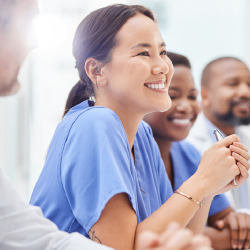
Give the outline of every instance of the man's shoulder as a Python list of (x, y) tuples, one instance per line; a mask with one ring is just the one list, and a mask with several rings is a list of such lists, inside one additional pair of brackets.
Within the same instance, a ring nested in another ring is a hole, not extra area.
[(203, 113), (200, 113), (192, 128), (191, 129), (187, 138), (187, 142), (188, 141), (196, 140), (202, 142), (208, 141), (207, 140), (209, 136), (208, 130), (206, 125), (205, 116)]
[(250, 125), (246, 125), (248, 126), (241, 126), (237, 127), (237, 131), (236, 129), (238, 135), (240, 138), (242, 143), (248, 148), (248, 149), (250, 153)]
[(202, 155), (204, 151), (210, 147), (212, 143), (211, 139), (211, 135), (209, 134), (209, 130), (206, 123), (206, 118), (204, 114), (202, 113), (200, 113), (196, 121), (191, 129), (187, 138), (186, 137), (186, 141), (187, 141), (191, 144), (192, 144)]

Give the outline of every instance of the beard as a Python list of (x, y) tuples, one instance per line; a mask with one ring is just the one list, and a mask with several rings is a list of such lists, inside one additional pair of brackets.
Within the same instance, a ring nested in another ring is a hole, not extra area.
[(215, 112), (215, 116), (219, 121), (231, 126), (236, 127), (234, 126), (245, 125), (249, 125), (250, 123), (250, 115), (247, 117), (242, 118), (234, 115), (233, 111), (233, 107), (237, 104), (242, 101), (250, 101), (249, 99), (242, 99), (238, 101), (232, 101), (230, 104), (229, 110), (226, 114), (220, 115), (222, 114), (216, 114)]

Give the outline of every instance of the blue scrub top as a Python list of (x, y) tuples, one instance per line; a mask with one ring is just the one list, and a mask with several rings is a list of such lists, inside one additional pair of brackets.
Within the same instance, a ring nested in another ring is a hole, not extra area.
[[(200, 153), (189, 143), (186, 141), (181, 141), (179, 142), (173, 142), (170, 151), (172, 160), (173, 170), (173, 176), (174, 184), (173, 182), (174, 188), (173, 186), (174, 192), (188, 179), (196, 172), (201, 159)], [(209, 212), (209, 216), (216, 214), (224, 210), (230, 206), (229, 202), (224, 194), (215, 196), (213, 200)]]
[(49, 148), (44, 167), (34, 189), (30, 204), (40, 206), (45, 216), (54, 222), (60, 230), (71, 232), (78, 232), (88, 237), (88, 232), (98, 220), (106, 204), (115, 194), (126, 193), (136, 214), (138, 223), (142, 221), (149, 216), (163, 204), (173, 193), (171, 185), (166, 173), (164, 164), (161, 158), (159, 149), (153, 137), (150, 127), (142, 121), (139, 126), (134, 143), (135, 164), (132, 158), (126, 134), (119, 118), (113, 111), (105, 107), (93, 107), (93, 102), (86, 101), (71, 109), (57, 127)]

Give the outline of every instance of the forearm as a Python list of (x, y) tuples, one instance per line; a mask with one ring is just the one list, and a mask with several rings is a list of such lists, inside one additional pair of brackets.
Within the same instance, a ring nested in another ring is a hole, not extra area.
[[(198, 204), (189, 199), (178, 194), (174, 194), (157, 210), (150, 216), (142, 222), (138, 224), (137, 229), (137, 234), (142, 231), (146, 230), (150, 230), (156, 233), (162, 233), (170, 222), (175, 221), (179, 223), (182, 228), (185, 228), (190, 221), (196, 213), (200, 208)], [(196, 177), (193, 176), (182, 185), (178, 190), (192, 197), (198, 201), (202, 201), (204, 197), (208, 196), (205, 185), (201, 182), (197, 181)], [(196, 232), (200, 229), (196, 230), (195, 227), (200, 228), (198, 221), (197, 223), (193, 223), (193, 228)], [(207, 216), (205, 214), (205, 219)], [(196, 185), (193, 184), (196, 183)]]
[(204, 235), (208, 236), (211, 239), (212, 243), (212, 247), (215, 249), (225, 250), (226, 249), (231, 249), (230, 237), (230, 233), (229, 229), (226, 228), (222, 230), (218, 230), (214, 228), (210, 227), (206, 227), (204, 231)]
[(190, 221), (187, 226), (187, 228), (188, 228), (194, 232), (196, 234), (202, 234), (206, 225), (208, 217), (209, 210), (213, 199), (214, 197), (212, 194), (205, 199), (203, 203), (202, 208), (199, 209), (195, 215)]

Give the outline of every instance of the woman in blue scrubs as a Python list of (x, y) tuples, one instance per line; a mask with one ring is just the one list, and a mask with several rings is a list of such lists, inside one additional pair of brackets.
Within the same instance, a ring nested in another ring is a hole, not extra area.
[[(190, 129), (194, 123), (200, 110), (200, 107), (197, 98), (198, 92), (195, 85), (191, 70), (191, 66), (188, 58), (179, 54), (167, 52), (167, 55), (173, 64), (175, 72), (169, 88), (169, 95), (172, 101), (171, 108), (165, 112), (156, 112), (146, 115), (143, 119), (151, 126), (154, 137), (159, 147), (161, 154), (173, 191), (175, 191), (188, 179), (197, 171), (201, 158), (200, 153), (190, 144), (184, 140), (188, 135)], [(234, 244), (239, 249), (248, 249), (250, 234), (247, 232), (248, 228), (248, 221), (250, 221), (250, 214), (235, 213), (231, 207), (225, 196), (222, 194), (214, 197), (210, 207), (208, 221), (209, 225), (214, 226), (224, 223), (217, 220), (222, 220), (227, 221), (227, 226), (231, 232), (227, 229), (221, 231), (211, 228), (205, 228), (205, 234), (211, 238), (214, 249), (227, 249), (234, 248)]]
[[(60, 229), (69, 232), (79, 232), (98, 242), (118, 250), (123, 249), (129, 250), (137, 249), (138, 235), (141, 231), (150, 230), (158, 234), (162, 232), (171, 221), (177, 221), (183, 228), (187, 226), (196, 233), (202, 233), (206, 222), (208, 210), (215, 195), (235, 188), (231, 182), (236, 177), (239, 186), (248, 176), (249, 163), (247, 162), (249, 155), (237, 136), (230, 136), (212, 146), (202, 158), (197, 172), (178, 189), (178, 193), (173, 194), (158, 147), (152, 135), (151, 129), (142, 119), (146, 113), (170, 109), (171, 101), (168, 95), (168, 89), (173, 73), (173, 66), (166, 53), (166, 46), (151, 11), (141, 6), (131, 6), (118, 4), (105, 7), (89, 14), (78, 26), (73, 43), (73, 49), (80, 80), (70, 93), (64, 118), (59, 124), (51, 142), (43, 169), (32, 195), (31, 204), (40, 206), (45, 216), (55, 222)], [(209, 162), (212, 154), (213, 161)], [(236, 166), (235, 159), (239, 161)]]

